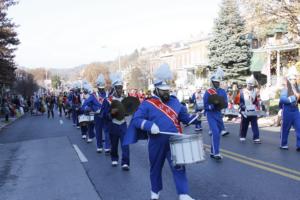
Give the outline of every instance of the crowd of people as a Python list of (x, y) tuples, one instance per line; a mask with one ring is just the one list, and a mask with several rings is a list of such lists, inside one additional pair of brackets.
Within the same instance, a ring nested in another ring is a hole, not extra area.
[(27, 111), (28, 107), (28, 103), (27, 99), (23, 99), (25, 98), (21, 95), (18, 95), (8, 93), (4, 94), (2, 98), (1, 99), (1, 113), (4, 117), (6, 122), (8, 122), (10, 117), (17, 117), (22, 115)]

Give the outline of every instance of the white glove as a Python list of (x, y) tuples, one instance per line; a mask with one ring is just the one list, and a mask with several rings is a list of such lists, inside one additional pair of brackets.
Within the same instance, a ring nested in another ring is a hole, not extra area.
[(160, 132), (159, 128), (154, 122), (153, 125), (151, 127), (151, 134), (159, 134)]

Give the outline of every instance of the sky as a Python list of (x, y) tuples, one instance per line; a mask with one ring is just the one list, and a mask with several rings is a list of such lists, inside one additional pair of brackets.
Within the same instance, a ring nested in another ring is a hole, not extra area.
[(142, 47), (149, 47), (182, 40), (187, 39), (192, 35), (196, 35), (202, 32), (209, 33), (213, 25), (213, 21), (217, 17), (221, 0), (211, 0), (207, 1), (197, 0), (84, 0), (19, 0), (19, 4), (9, 8), (9, 17), (19, 26), (16, 30), (21, 43), (16, 52), (16, 62), (18, 66), (34, 68), (36, 67), (57, 68), (63, 68), (72, 67), (97, 61), (106, 61), (114, 59), (120, 55), (124, 55)]

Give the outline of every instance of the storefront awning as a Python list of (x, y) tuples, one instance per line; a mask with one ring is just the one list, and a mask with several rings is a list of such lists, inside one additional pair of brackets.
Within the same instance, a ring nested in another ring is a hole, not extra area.
[(253, 54), (251, 60), (250, 71), (255, 72), (260, 72), (262, 68), (267, 62), (267, 53), (265, 52), (253, 52)]

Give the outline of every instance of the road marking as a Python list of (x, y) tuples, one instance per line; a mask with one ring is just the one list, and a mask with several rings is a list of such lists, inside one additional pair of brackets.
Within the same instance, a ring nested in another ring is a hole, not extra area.
[(294, 175), (284, 172), (268, 167), (248, 161), (238, 158), (235, 157), (224, 153), (222, 155), (229, 158), (242, 163), (248, 165), (265, 170), (282, 176), (298, 181), (300, 181), (300, 177), (295, 175)]
[[(248, 165), (274, 173), (294, 180), (300, 181), (300, 171), (295, 170), (281, 166), (256, 159), (255, 159), (236, 153), (226, 150), (222, 149), (219, 151), (221, 151), (223, 156), (242, 163)], [(208, 145), (204, 144), (205, 147), (209, 147), (210, 149), (210, 145)]]
[(87, 158), (85, 156), (82, 152), (77, 145), (73, 144), (73, 146), (78, 156), (82, 163), (83, 162), (88, 162)]
[(285, 171), (291, 173), (298, 175), (300, 175), (300, 171), (295, 170), (288, 168), (278, 165), (271, 163), (266, 162), (261, 160), (254, 159), (243, 155), (232, 152), (222, 149), (221, 148), (221, 152), (224, 153), (231, 154), (231, 155), (239, 157), (245, 159), (261, 164), (271, 167)]

